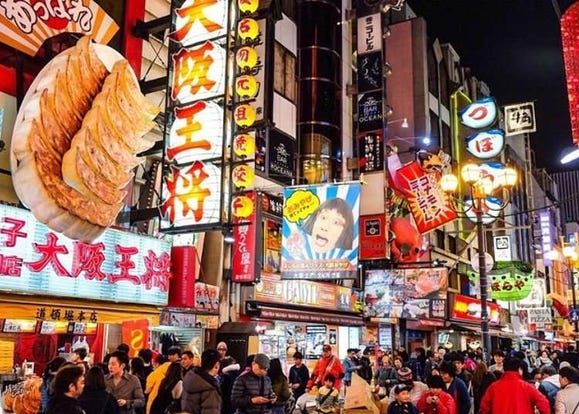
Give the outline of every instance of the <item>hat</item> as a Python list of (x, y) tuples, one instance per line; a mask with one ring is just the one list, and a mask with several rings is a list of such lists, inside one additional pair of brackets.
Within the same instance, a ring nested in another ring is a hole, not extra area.
[(322, 350), (325, 351), (332, 351), (332, 349), (331, 345), (327, 344), (324, 344)]
[(397, 384), (394, 388), (394, 392), (396, 395), (403, 391), (410, 391), (411, 389), (410, 387), (405, 384)]
[(227, 344), (224, 342), (219, 342), (217, 345), (216, 349), (219, 350), (223, 350), (227, 351), (228, 349)]
[(252, 361), (258, 364), (260, 368), (265, 369), (269, 369), (270, 365), (270, 360), (268, 356), (264, 354), (260, 353), (257, 353)]
[(559, 366), (559, 371), (562, 368), (567, 367), (571, 367), (571, 364), (567, 361), (562, 361)]
[(360, 349), (356, 348), (348, 348), (347, 351), (348, 354), (352, 352), (356, 353), (360, 352)]
[(444, 382), (441, 376), (437, 375), (432, 375), (428, 381), (428, 385), (430, 389), (431, 388), (444, 389), (445, 387)]
[(413, 375), (411, 370), (407, 367), (402, 367), (397, 371), (400, 383), (401, 382), (409, 382), (413, 381)]

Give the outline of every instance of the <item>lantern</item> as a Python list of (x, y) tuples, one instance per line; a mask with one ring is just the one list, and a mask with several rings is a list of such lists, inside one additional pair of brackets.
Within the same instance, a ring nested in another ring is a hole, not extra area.
[(234, 109), (234, 117), (236, 125), (243, 127), (249, 127), (253, 125), (255, 121), (256, 117), (256, 112), (252, 105), (247, 104), (243, 104)]
[(259, 0), (238, 0), (238, 7), (241, 12), (249, 14), (253, 13), (258, 10), (259, 4)]
[(237, 50), (236, 57), (236, 61), (239, 68), (244, 69), (248, 68), (250, 69), (256, 66), (258, 62), (258, 53), (253, 47), (245, 46)]
[(505, 301), (518, 301), (527, 297), (531, 292), (534, 280), (534, 272), (529, 273), (525, 273), (515, 268), (508, 268), (506, 269), (493, 271), (493, 274), (489, 275), (492, 294), (491, 295), (493, 299)]
[(245, 218), (249, 217), (252, 213), (254, 209), (254, 204), (252, 200), (247, 196), (236, 196), (232, 201), (232, 213), (235, 217), (240, 218)]
[(248, 75), (242, 75), (235, 80), (236, 90), (239, 97), (246, 98), (252, 98), (256, 95), (258, 90), (258, 86), (256, 78), (252, 76)]
[(248, 134), (239, 134), (234, 137), (233, 142), (233, 150), (236, 156), (242, 158), (246, 158), (252, 156), (255, 152), (255, 136)]
[(241, 164), (236, 166), (232, 171), (232, 181), (234, 185), (238, 188), (246, 188), (250, 187), (253, 183), (255, 179), (255, 172), (253, 168), (249, 165), (245, 164)]
[(238, 24), (238, 33), (239, 37), (243, 40), (253, 40), (257, 38), (259, 34), (259, 25), (256, 20), (249, 18), (245, 18), (240, 20)]

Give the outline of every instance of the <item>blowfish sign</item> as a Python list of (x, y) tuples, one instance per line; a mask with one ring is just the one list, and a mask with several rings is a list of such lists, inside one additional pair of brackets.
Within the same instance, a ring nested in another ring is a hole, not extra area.
[(35, 56), (44, 41), (61, 33), (68, 32), (78, 33), (82, 35), (88, 35), (98, 43), (107, 44), (120, 28), (114, 21), (95, 1), (63, 0), (0, 0), (0, 42), (6, 44), (31, 56)]
[(284, 197), (282, 243), (282, 262), (281, 269), (282, 279), (315, 279), (320, 280), (351, 279), (357, 277), (360, 183), (338, 185), (294, 188), (285, 189)]

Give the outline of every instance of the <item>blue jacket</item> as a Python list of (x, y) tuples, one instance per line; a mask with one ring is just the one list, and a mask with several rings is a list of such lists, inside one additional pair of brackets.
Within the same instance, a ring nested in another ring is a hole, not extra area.
[(469, 414), (471, 402), (468, 390), (466, 384), (459, 377), (455, 377), (448, 388), (444, 390), (446, 392), (451, 395), (455, 402), (456, 406), (456, 414)]
[(343, 367), (345, 372), (344, 376), (344, 380), (349, 382), (351, 379), (352, 373), (357, 371), (358, 363), (350, 358), (346, 357), (342, 362)]

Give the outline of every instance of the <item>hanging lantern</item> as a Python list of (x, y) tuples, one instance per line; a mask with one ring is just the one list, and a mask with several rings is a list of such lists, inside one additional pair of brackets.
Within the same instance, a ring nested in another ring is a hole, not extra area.
[(242, 75), (235, 80), (236, 90), (237, 94), (242, 98), (252, 98), (256, 95), (258, 90), (258, 86), (256, 78), (252, 76), (248, 75)]
[(232, 171), (232, 181), (234, 185), (238, 188), (249, 188), (253, 183), (255, 179), (255, 172), (253, 168), (249, 165), (245, 164), (241, 164), (236, 166)]
[(253, 40), (257, 38), (259, 34), (259, 25), (256, 20), (249, 18), (244, 18), (238, 22), (238, 33), (239, 37), (243, 40)]
[(259, 0), (238, 0), (238, 7), (241, 12), (250, 14), (256, 12), (259, 6)]
[(507, 269), (496, 270), (489, 274), (489, 278), (491, 290), (491, 295), (493, 299), (505, 301), (518, 301), (527, 297), (531, 292), (534, 281), (534, 271), (530, 273), (525, 273), (516, 268), (505, 268)]
[(256, 117), (256, 112), (252, 105), (247, 104), (243, 104), (235, 108), (234, 113), (234, 117), (236, 125), (246, 128), (251, 126), (254, 124)]
[(237, 50), (236, 56), (236, 60), (238, 67), (242, 69), (246, 69), (246, 68), (250, 69), (256, 66), (258, 62), (258, 53), (253, 47), (245, 46)]
[(246, 158), (255, 155), (255, 136), (248, 134), (239, 134), (234, 137), (233, 142), (233, 150), (235, 155), (241, 158)]
[(249, 217), (252, 213), (254, 209), (254, 204), (250, 197), (246, 196), (235, 196), (232, 201), (232, 213), (234, 217), (241, 218), (245, 218)]

